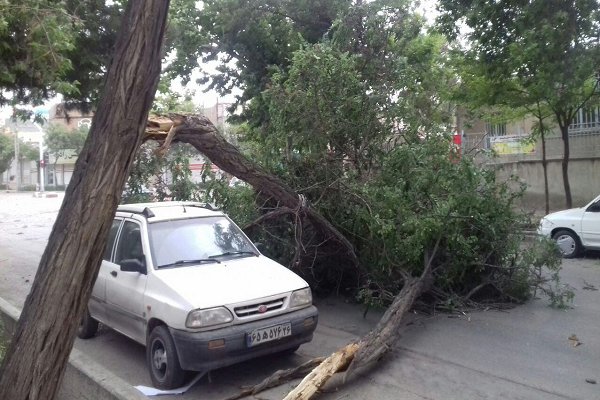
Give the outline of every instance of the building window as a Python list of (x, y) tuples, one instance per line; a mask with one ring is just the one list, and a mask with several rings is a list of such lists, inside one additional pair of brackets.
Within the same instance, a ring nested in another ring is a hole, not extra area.
[(506, 134), (506, 123), (486, 123), (486, 134), (489, 136), (505, 136)]
[(591, 108), (584, 108), (579, 110), (575, 116), (572, 123), (569, 126), (569, 134), (600, 134), (600, 107), (593, 107)]

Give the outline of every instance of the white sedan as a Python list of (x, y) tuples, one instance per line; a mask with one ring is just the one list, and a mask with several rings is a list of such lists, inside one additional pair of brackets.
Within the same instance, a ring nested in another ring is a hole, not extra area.
[(585, 249), (600, 249), (600, 195), (583, 207), (565, 210), (549, 214), (542, 219), (538, 228), (538, 234), (552, 238), (556, 241), (562, 253), (564, 258), (573, 258), (579, 256)]

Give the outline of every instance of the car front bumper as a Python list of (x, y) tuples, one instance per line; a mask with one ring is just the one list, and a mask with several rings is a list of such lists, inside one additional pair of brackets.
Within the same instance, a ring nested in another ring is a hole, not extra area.
[[(314, 305), (306, 308), (289, 313), (240, 325), (236, 325), (205, 332), (190, 332), (169, 328), (175, 343), (181, 367), (185, 370), (198, 371), (207, 371), (238, 363), (250, 359), (287, 350), (298, 346), (311, 340), (318, 321), (318, 312)], [(251, 347), (247, 347), (246, 335), (253, 330), (290, 322), (292, 331), (290, 336)]]

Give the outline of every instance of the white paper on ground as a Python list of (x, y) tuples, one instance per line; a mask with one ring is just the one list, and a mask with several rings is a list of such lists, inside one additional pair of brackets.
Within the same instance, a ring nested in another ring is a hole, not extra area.
[(147, 396), (171, 395), (178, 394), (183, 394), (186, 392), (202, 378), (207, 372), (202, 372), (197, 375), (190, 383), (185, 386), (176, 389), (166, 390), (162, 390), (151, 387), (139, 385), (134, 387), (142, 393)]

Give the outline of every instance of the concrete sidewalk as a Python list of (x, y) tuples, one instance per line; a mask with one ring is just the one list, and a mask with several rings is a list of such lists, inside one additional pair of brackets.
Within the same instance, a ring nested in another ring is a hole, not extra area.
[[(319, 399), (457, 399), (571, 399), (592, 400), (600, 398), (600, 291), (588, 290), (594, 287), (600, 289), (600, 260), (593, 258), (565, 261), (562, 278), (576, 289), (574, 308), (563, 311), (548, 308), (546, 300), (537, 300), (506, 312), (487, 311), (468, 314), (458, 318), (454, 316), (416, 317), (401, 339), (399, 345), (375, 372), (338, 388), (335, 379)], [(236, 393), (242, 385), (255, 384), (277, 369), (293, 366), (311, 357), (329, 354), (348, 342), (368, 332), (379, 319), (378, 313), (370, 313), (363, 320), (361, 307), (344, 303), (339, 299), (316, 299), (321, 315), (314, 341), (301, 347), (297, 354), (289, 357), (267, 357), (211, 372), (210, 379), (204, 378), (185, 395), (175, 397), (183, 399), (221, 399)], [(22, 304), (29, 289), (49, 232), (62, 198), (34, 198), (30, 195), (0, 193), (0, 295), (18, 307)], [(143, 347), (108, 329), (101, 329), (97, 338), (77, 342), (75, 347), (131, 385), (150, 384), (145, 364)], [(261, 399), (281, 399), (294, 385), (287, 384), (256, 396)], [(582, 345), (573, 347), (569, 338), (574, 333)], [(586, 383), (595, 380), (598, 384)]]

